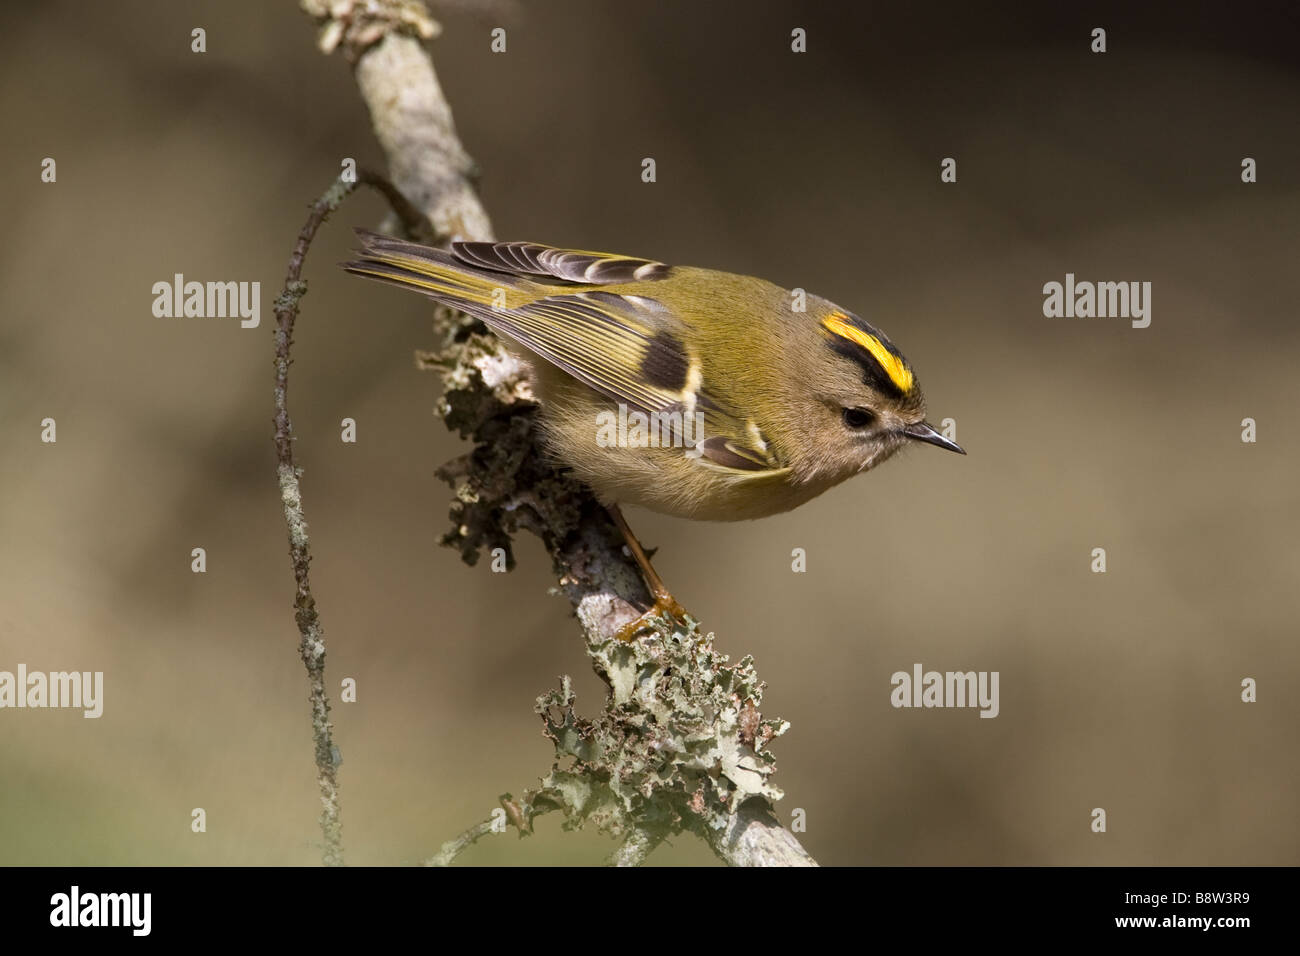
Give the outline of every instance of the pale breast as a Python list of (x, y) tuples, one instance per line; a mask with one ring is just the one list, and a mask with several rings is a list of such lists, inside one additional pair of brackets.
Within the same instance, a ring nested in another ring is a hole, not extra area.
[(748, 520), (787, 511), (817, 496), (837, 482), (832, 480), (793, 483), (787, 471), (771, 472), (735, 471), (690, 456), (682, 441), (693, 436), (677, 434), (675, 444), (672, 431), (636, 417), (635, 410), (622, 407), (559, 370), (537, 363), (535, 384), (542, 403), (542, 423), (550, 450), (596, 492), (602, 502), (638, 505), (661, 513), (700, 520)]

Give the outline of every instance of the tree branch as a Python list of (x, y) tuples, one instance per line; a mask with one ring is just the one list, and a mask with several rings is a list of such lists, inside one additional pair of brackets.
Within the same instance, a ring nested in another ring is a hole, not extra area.
[(440, 850), (424, 862), (423, 866), (438, 867), (449, 866), (459, 854), (493, 831), (493, 820), (490, 818), (477, 824), (465, 831), (457, 837), (444, 843)]
[(608, 865), (618, 867), (640, 866), (652, 851), (662, 842), (662, 838), (645, 830), (633, 829), (627, 836), (619, 847), (611, 855), (607, 861)]
[(769, 806), (758, 800), (750, 800), (729, 818), (727, 828), (711, 832), (710, 844), (715, 853), (727, 864), (737, 866), (816, 866), (817, 864), (791, 832), (780, 825)]
[[(557, 763), (540, 787), (502, 806), (517, 808), (511, 822), (525, 834), (535, 814), (560, 808), (568, 828), (591, 823), (624, 842), (611, 861), (637, 863), (667, 835), (688, 829), (705, 839), (723, 861), (734, 865), (813, 863), (796, 839), (776, 823), (771, 804), (782, 795), (768, 780), (776, 767), (765, 745), (788, 727), (783, 721), (763, 720), (758, 710), (763, 688), (748, 657), (734, 665), (712, 648), (712, 634), (701, 635), (694, 620), (657, 619), (654, 633), (625, 644), (616, 634), (653, 602), (606, 511), (588, 489), (553, 467), (541, 444), (527, 367), (471, 317), (440, 306), (435, 313), (442, 347), (419, 357), (423, 367), (441, 372), (445, 389), (440, 411), (449, 428), (474, 441), (473, 451), (445, 465), (438, 474), (453, 487), (452, 528), (441, 540), (473, 565), (484, 549), (502, 548), (513, 568), (511, 537), (522, 528), (539, 535), (551, 556), (562, 592), (574, 607), (594, 669), (610, 689), (604, 712), (593, 721), (575, 716), (570, 682), (538, 699), (537, 710), (556, 749)], [(439, 31), (417, 0), (302, 0), (302, 6), (322, 23), (321, 49), (342, 48), (351, 63), (395, 182), (443, 238), (492, 239), (491, 224), (475, 191), (476, 168), (460, 142), (431, 60), (419, 41)]]

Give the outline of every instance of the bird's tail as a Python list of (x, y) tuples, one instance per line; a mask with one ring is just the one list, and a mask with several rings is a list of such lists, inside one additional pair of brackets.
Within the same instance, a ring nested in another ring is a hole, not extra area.
[(527, 279), (506, 273), (477, 268), (458, 259), (450, 252), (397, 239), (357, 228), (356, 233), (361, 245), (356, 259), (340, 264), (348, 272), (424, 293), (435, 300), (479, 316), (486, 311), (512, 308), (536, 297), (536, 285)]

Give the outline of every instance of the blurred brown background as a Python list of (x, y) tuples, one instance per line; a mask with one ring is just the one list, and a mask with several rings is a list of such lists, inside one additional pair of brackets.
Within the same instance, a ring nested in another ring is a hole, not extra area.
[[(741, 271), (818, 292), (882, 325), (918, 367), (935, 419), (955, 417), (967, 459), (921, 447), (791, 514), (750, 525), (701, 525), (632, 511), (665, 579), (735, 658), (751, 652), (769, 685), (764, 711), (794, 724), (776, 745), (785, 812), (806, 810), (808, 849), (825, 864), (1297, 864), (1297, 468), (1297, 224), (1300, 220), (1298, 18), (1286, 5), (1178, 5), (1171, 13), (1000, 9), (732, 3), (563, 3), (525, 5), (520, 16), (444, 6), (434, 57), (499, 235)], [(271, 441), (271, 307), (306, 209), (346, 157), (382, 164), (345, 62), (318, 54), (312, 25), (292, 3), (10, 4), (0, 16), (5, 224), (0, 261), (0, 669), (104, 670), (106, 714), (96, 722), (71, 711), (0, 711), (0, 863), (312, 864), (320, 859), (308, 714)], [(353, 224), (376, 225), (383, 207), (369, 194), (351, 202), (312, 249), (291, 392), (334, 699), (348, 861), (359, 864), (413, 863), (547, 771), (550, 756), (531, 702), (569, 672), (589, 713), (603, 698), (537, 542), (521, 539), (515, 574), (466, 567), (434, 541), (445, 528), (448, 493), (431, 472), (461, 449), (432, 414), (438, 380), (413, 368), (412, 351), (432, 345), (425, 302), (341, 274)], [(939, 670), (1000, 670), (1002, 715), (891, 709), (889, 674), (918, 662)], [(151, 286), (179, 272), (195, 280), (261, 280), (262, 328), (242, 331), (235, 320), (153, 318)], [(1042, 317), (1042, 285), (1069, 272), (1082, 279), (1152, 281), (1153, 323)], [(469, 863), (599, 862), (611, 845), (543, 818), (536, 839), (490, 838), (462, 858)], [(684, 837), (652, 862), (710, 863), (708, 851)], [(338, 680), (357, 678), (359, 702), (337, 704)], [(1108, 28), (1108, 54), (1088, 52), (1092, 27)], [(506, 26), (508, 53), (490, 54), (488, 32)], [(1259, 161), (1259, 184), (1239, 182), (1243, 156)], [(788, 52), (792, 27), (808, 30), (808, 54)], [(1107, 548), (1109, 573), (1089, 572), (1091, 548)], [(1091, 808), (1108, 810), (1109, 833), (1089, 832)], [(958, 184), (939, 183), (944, 156), (958, 159)], [(339, 442), (341, 418), (359, 422), (358, 444)], [(791, 548), (808, 550), (808, 574), (790, 573)], [(190, 808), (207, 809), (208, 833), (190, 833)], [(58, 444), (38, 441), (43, 417), (58, 420)], [(1259, 680), (1259, 703), (1239, 702), (1245, 676)], [(38, 181), (44, 156), (58, 160), (56, 185)], [(643, 156), (657, 158), (658, 183), (639, 181)], [(208, 573), (190, 573), (193, 547), (208, 549)], [(1239, 441), (1245, 416), (1259, 421), (1258, 444)], [(207, 28), (207, 54), (189, 52), (194, 26)]]

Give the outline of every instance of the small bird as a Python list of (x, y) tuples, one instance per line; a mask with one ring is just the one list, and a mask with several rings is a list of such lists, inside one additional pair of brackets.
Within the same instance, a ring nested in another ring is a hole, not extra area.
[(881, 330), (823, 298), (784, 289), (758, 278), (619, 255), (562, 249), (529, 242), (453, 242), (449, 252), (357, 229), (361, 247), (345, 270), (414, 290), (477, 317), (530, 360), (547, 443), (554, 454), (594, 490), (626, 537), (660, 609), (677, 607), (617, 508), (623, 502), (686, 518), (721, 521), (759, 518), (793, 509), (844, 480), (883, 462), (905, 444), (921, 441), (965, 455), (965, 451), (925, 421), (923, 392), (909, 363)]

